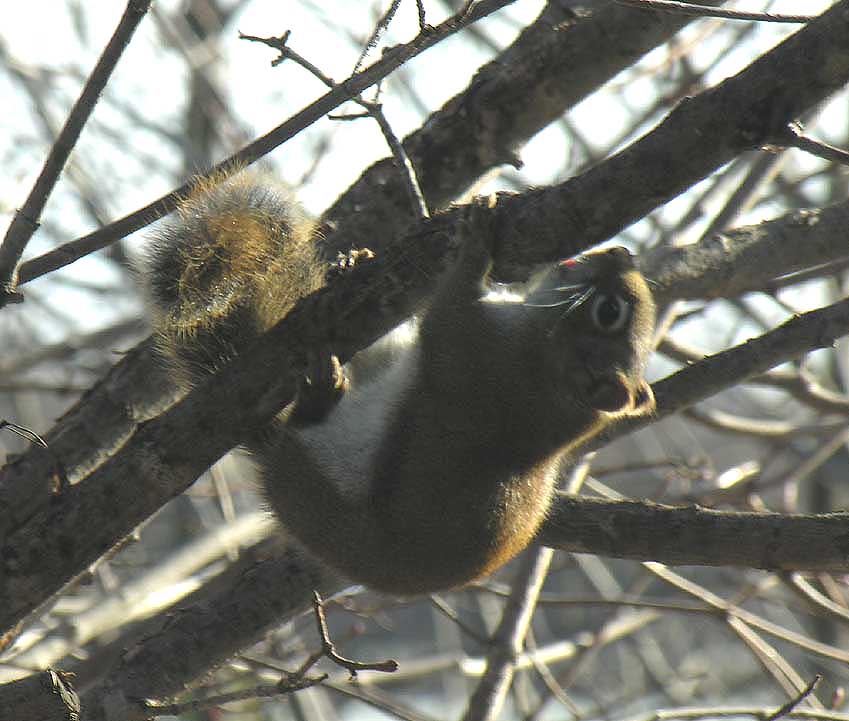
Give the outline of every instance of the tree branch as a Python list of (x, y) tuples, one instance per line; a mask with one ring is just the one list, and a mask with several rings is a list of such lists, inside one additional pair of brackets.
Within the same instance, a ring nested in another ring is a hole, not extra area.
[(792, 515), (722, 511), (694, 506), (678, 507), (643, 502), (577, 498), (559, 495), (539, 536), (539, 543), (561, 550), (637, 560), (652, 560), (671, 565), (698, 565), (758, 568), (769, 570), (798, 570), (846, 572), (849, 568), (849, 513), (813, 515)]
[(798, 24), (806, 23), (815, 18), (810, 15), (791, 15), (761, 12), (747, 12), (731, 9), (715, 9), (702, 4), (693, 4), (671, 0), (615, 0), (617, 3), (637, 8), (701, 17), (711, 17), (735, 20)]
[[(411, 42), (391, 48), (374, 64), (347, 79), (279, 126), (206, 172), (202, 177), (208, 179), (230, 174), (235, 170), (252, 163), (306, 128), (343, 103), (380, 81), (412, 58), (453, 34), (461, 28), (482, 18), (513, 2), (515, 0), (480, 0), (463, 16), (453, 16), (425, 33), (421, 33)], [(144, 207), (88, 235), (69, 242), (23, 264), (20, 269), (18, 282), (22, 284), (65, 266), (146, 226), (174, 210), (181, 198), (189, 194), (197, 179), (193, 179)]]
[(775, 219), (709, 236), (695, 243), (683, 246), (659, 246), (640, 257), (641, 269), (652, 281), (652, 291), (659, 304), (663, 305), (675, 299), (701, 299), (732, 298), (746, 292), (764, 289), (776, 277), (847, 257), (849, 253), (844, 233), (849, 224), (849, 203), (842, 202), (825, 208), (797, 210)]
[(151, 0), (128, 0), (125, 10), (115, 30), (68, 116), (66, 122), (55, 141), (36, 181), (24, 204), (16, 213), (0, 246), (0, 307), (11, 300), (20, 300), (17, 290), (16, 266), (29, 240), (38, 227), (42, 211), (71, 153), (107, 82), (138, 26), (150, 7)]

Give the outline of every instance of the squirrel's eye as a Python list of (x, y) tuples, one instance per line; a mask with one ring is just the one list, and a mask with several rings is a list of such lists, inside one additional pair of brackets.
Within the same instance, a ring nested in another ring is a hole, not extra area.
[(591, 318), (597, 329), (606, 333), (616, 333), (624, 328), (630, 316), (630, 304), (623, 298), (616, 294), (611, 295), (600, 293), (593, 298), (591, 308)]

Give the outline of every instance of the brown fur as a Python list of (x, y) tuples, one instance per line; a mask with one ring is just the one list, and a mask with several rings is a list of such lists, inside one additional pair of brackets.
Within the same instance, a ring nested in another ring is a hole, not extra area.
[(214, 371), (254, 338), (283, 317), (297, 300), (321, 286), (321, 276), (311, 242), (312, 225), (307, 222), (284, 190), (255, 176), (243, 173), (230, 178), (218, 178), (196, 183), (191, 193), (179, 204), (175, 218), (167, 221), (151, 241), (147, 272), (154, 308), (158, 345), (181, 381), (188, 384), (197, 376)]
[[(483, 300), (484, 282), (490, 263), (483, 243), (471, 240), (454, 268), (446, 274), (421, 320), (417, 344), (404, 365), (396, 367), (396, 388), (387, 379), (341, 401), (319, 425), (276, 422), (264, 441), (251, 444), (262, 473), (265, 496), (285, 527), (316, 556), (352, 579), (380, 590), (401, 594), (422, 593), (461, 585), (501, 566), (531, 542), (548, 509), (560, 460), (579, 442), (599, 432), (613, 417), (651, 413), (654, 398), (642, 378), (654, 325), (654, 307), (648, 287), (623, 248), (587, 255), (577, 262), (553, 265), (533, 280), (524, 303)], [(154, 294), (161, 307), (160, 331), (164, 346), (186, 376), (209, 373), (318, 284), (316, 266), (304, 234), (276, 195), (272, 204), (247, 181), (202, 189), (184, 204), (180, 219), (159, 237), (154, 255)], [(577, 305), (568, 298), (586, 291)]]

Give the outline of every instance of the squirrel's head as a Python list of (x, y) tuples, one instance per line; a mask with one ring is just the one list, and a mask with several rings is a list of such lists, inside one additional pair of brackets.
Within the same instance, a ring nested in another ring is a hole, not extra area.
[(537, 327), (551, 338), (557, 352), (551, 358), (558, 376), (568, 382), (573, 397), (599, 411), (625, 415), (646, 413), (653, 408), (654, 400), (650, 387), (642, 377), (652, 345), (655, 320), (655, 306), (648, 284), (636, 267), (629, 251), (619, 246), (561, 261), (540, 273), (531, 285), (524, 304), (534, 315)]

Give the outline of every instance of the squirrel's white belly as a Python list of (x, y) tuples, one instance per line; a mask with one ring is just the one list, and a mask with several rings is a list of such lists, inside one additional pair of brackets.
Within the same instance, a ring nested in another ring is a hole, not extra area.
[(354, 363), (352, 388), (342, 397), (323, 422), (298, 429), (298, 438), (312, 459), (338, 487), (344, 497), (353, 500), (363, 497), (369, 490), (369, 482), (375, 475), (376, 458), (380, 445), (376, 440), (386, 437), (387, 425), (392, 422), (393, 411), (416, 373), (418, 357), (414, 330), (405, 327), (365, 351), (366, 357)]

